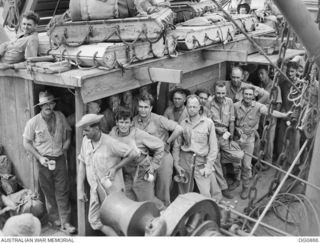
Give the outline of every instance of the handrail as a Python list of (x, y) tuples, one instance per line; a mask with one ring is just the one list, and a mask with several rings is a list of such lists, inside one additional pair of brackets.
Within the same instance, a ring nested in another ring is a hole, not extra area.
[(249, 236), (251, 236), (254, 234), (258, 227), (261, 223), (262, 220), (268, 211), (272, 204), (275, 199), (279, 193), (286, 180), (296, 164), (299, 160), (300, 157), (302, 153), (306, 147), (308, 142), (308, 140), (306, 140), (303, 145), (299, 151), (299, 152), (289, 168), (287, 172), (284, 176), (282, 180), (277, 188), (266, 206), (263, 211), (256, 223), (251, 231)]
[[(289, 176), (301, 182), (306, 184), (311, 187), (320, 191), (320, 187), (317, 186), (309, 182), (294, 175), (290, 173)], [(261, 159), (260, 162), (262, 162), (262, 163), (267, 165), (283, 173), (287, 173), (288, 172), (268, 162)], [(258, 157), (246, 152), (245, 153), (245, 154), (255, 159), (258, 159)]]

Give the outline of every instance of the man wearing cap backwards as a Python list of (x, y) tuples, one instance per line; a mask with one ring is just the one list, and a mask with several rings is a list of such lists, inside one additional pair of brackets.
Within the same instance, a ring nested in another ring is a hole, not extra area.
[[(184, 119), (181, 124), (183, 128), (183, 132), (175, 142), (173, 148), (174, 166), (180, 176), (184, 176), (189, 179), (189, 183), (179, 183), (180, 193), (187, 193), (193, 190), (193, 177), (195, 180), (200, 192), (200, 194), (220, 200), (221, 198), (221, 191), (217, 183), (214, 171), (214, 164), (216, 161), (218, 152), (217, 141), (214, 124), (211, 119), (208, 118), (199, 114), (201, 105), (200, 104), (200, 99), (195, 95), (190, 95), (187, 99), (187, 104), (188, 118)], [(195, 164), (194, 168), (191, 166)]]
[[(134, 127), (132, 121), (133, 117), (129, 108), (120, 108), (116, 116), (116, 125), (112, 130), (109, 135), (135, 149), (139, 155), (130, 163), (123, 167), (123, 171), (125, 183), (126, 196), (135, 201), (154, 201), (160, 210), (163, 209), (163, 203), (155, 197), (154, 186), (154, 181), (152, 180), (153, 174), (148, 172), (158, 169), (162, 156), (163, 158), (164, 146), (162, 140), (138, 128)], [(152, 156), (149, 155), (151, 151)]]
[(171, 100), (173, 104), (168, 107), (167, 108), (164, 113), (163, 116), (180, 124), (180, 122), (186, 118), (188, 116), (187, 111), (185, 105), (186, 97), (190, 94), (190, 90), (184, 89), (180, 87), (176, 87), (173, 91), (171, 91), (169, 95)]
[(109, 226), (102, 224), (99, 213), (100, 203), (98, 193), (98, 184), (102, 185), (107, 194), (115, 192), (124, 191), (125, 187), (122, 172), (122, 167), (137, 157), (137, 152), (125, 144), (102, 132), (100, 128), (100, 122), (103, 116), (104, 115), (86, 114), (77, 122), (76, 127), (83, 127), (83, 139), (80, 153), (78, 157), (79, 162), (77, 191), (78, 193), (78, 199), (83, 202), (87, 202), (87, 195), (85, 194), (84, 185), (85, 179), (86, 177), (90, 186), (90, 201), (88, 219), (91, 226), (94, 230), (99, 230), (106, 235), (114, 236), (118, 234)]
[[(172, 156), (170, 152), (170, 146), (173, 141), (182, 133), (182, 127), (175, 122), (164, 117), (151, 112), (154, 104), (153, 96), (149, 94), (145, 94), (138, 98), (138, 115), (133, 118), (133, 122), (134, 126), (156, 137), (161, 139), (165, 145), (165, 151), (158, 169), (156, 175), (155, 194), (167, 207), (170, 203), (170, 185), (172, 180), (173, 168), (173, 160)], [(171, 133), (170, 137), (169, 135), (170, 131)]]
[[(59, 111), (54, 111), (55, 103), (55, 99), (53, 95), (47, 91), (39, 92), (39, 105), (41, 109), (40, 113), (29, 120), (26, 125), (23, 135), (23, 144), (25, 149), (33, 155), (38, 160), (39, 174), (39, 183), (45, 197), (46, 205), (49, 221), (53, 226), (60, 227), (68, 233), (72, 234), (76, 232), (76, 229), (70, 223), (71, 210), (69, 198), (69, 191), (68, 174), (66, 164), (66, 159), (64, 155), (68, 149), (70, 144), (71, 129), (64, 115)], [(48, 165), (53, 161), (55, 161), (55, 169), (49, 168)]]
[[(280, 88), (278, 84), (275, 88), (276, 89), (272, 89), (272, 81), (268, 73), (268, 67), (266, 66), (259, 66), (258, 69), (258, 75), (261, 82), (262, 87), (270, 93), (275, 101), (276, 102), (271, 102), (273, 101), (269, 99), (268, 104), (272, 106), (273, 106), (273, 110), (275, 110), (280, 111), (280, 110), (282, 103), (281, 89)], [(272, 118), (270, 121), (270, 125), (268, 133), (267, 148), (266, 154), (264, 156), (264, 160), (271, 163), (273, 158), (273, 152), (275, 136), (275, 133), (277, 122), (276, 118)]]
[(231, 75), (231, 81), (226, 83), (227, 95), (227, 97), (231, 98), (234, 103), (242, 100), (243, 98), (243, 94), (242, 89), (246, 87), (250, 87), (251, 86), (255, 88), (255, 92), (253, 96), (258, 97), (258, 102), (262, 103), (266, 103), (269, 97), (269, 93), (263, 89), (259, 87), (246, 83), (243, 82), (243, 71), (241, 67), (237, 66), (236, 66), (232, 68)]
[[(295, 129), (290, 131), (289, 130), (288, 139), (290, 142), (288, 146), (287, 153), (287, 160), (291, 163), (299, 152), (301, 135), (299, 129)], [(279, 87), (280, 85), (282, 97), (284, 97), (282, 104), (281, 111), (286, 112), (293, 109), (293, 102), (287, 98), (290, 92), (291, 84), (286, 80), (281, 78), (279, 82)], [(298, 70), (300, 65), (295, 61), (290, 60), (287, 64), (287, 68), (286, 72), (287, 76), (292, 82), (296, 84), (301, 81), (305, 81), (297, 77)], [(278, 122), (278, 132), (277, 137), (278, 135), (277, 147), (279, 154), (282, 150), (283, 144), (283, 139), (286, 129), (289, 126), (283, 121)], [(304, 106), (304, 104), (301, 105)], [(299, 107), (296, 108), (299, 109)], [(299, 114), (299, 112), (296, 113)]]

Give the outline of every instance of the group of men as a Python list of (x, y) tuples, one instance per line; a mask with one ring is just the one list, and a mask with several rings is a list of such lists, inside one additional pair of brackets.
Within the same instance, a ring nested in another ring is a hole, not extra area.
[[(231, 72), (231, 82), (219, 81), (215, 82), (213, 96), (205, 89), (200, 89), (190, 96), (190, 91), (179, 87), (170, 92), (171, 105), (166, 109), (163, 116), (153, 113), (154, 97), (146, 91), (137, 97), (137, 115), (133, 115), (132, 108), (119, 106), (114, 114), (115, 125), (108, 134), (103, 133), (101, 126), (106, 114), (85, 114), (76, 126), (82, 128), (85, 136), (79, 157), (80, 164), (78, 174), (78, 198), (84, 202), (88, 199), (85, 193), (84, 183), (86, 175), (90, 186), (90, 200), (89, 221), (94, 229), (100, 230), (109, 235), (119, 235), (111, 226), (102, 225), (99, 216), (100, 205), (98, 187), (102, 186), (108, 194), (117, 191), (123, 191), (131, 200), (142, 201), (149, 200), (154, 202), (160, 210), (165, 209), (171, 202), (170, 192), (175, 189), (180, 193), (192, 192), (196, 186), (200, 194), (219, 200), (223, 197), (233, 198), (231, 191), (235, 189), (242, 183), (241, 199), (246, 199), (249, 193), (250, 179), (252, 175), (252, 158), (260, 117), (268, 114), (268, 106), (275, 103), (270, 104), (268, 87), (270, 80), (265, 80), (266, 89), (242, 82), (243, 76), (243, 70), (239, 67), (234, 67)], [(225, 163), (232, 163), (235, 177), (234, 182), (228, 185), (223, 168)], [(290, 113), (282, 113), (273, 108), (272, 116), (276, 118), (287, 118)], [(263, 67), (258, 70), (262, 79), (267, 69)], [(272, 159), (273, 151), (269, 151), (270, 163)]]
[[(242, 179), (241, 199), (247, 199), (249, 192), (250, 179), (252, 175), (252, 158), (260, 117), (268, 114), (268, 106), (272, 105), (272, 116), (276, 118), (286, 118), (289, 114), (288, 106), (283, 109), (286, 113), (281, 113), (282, 96), (287, 89), (281, 91), (279, 85), (273, 90), (267, 67), (259, 67), (258, 71), (261, 87), (254, 86), (245, 82), (244, 71), (241, 67), (233, 67), (230, 76), (231, 82), (215, 81), (213, 95), (205, 89), (199, 89), (191, 96), (189, 90), (177, 88), (171, 92), (171, 104), (161, 116), (152, 112), (155, 103), (154, 98), (146, 88), (139, 91), (139, 98), (135, 99), (131, 91), (124, 92), (122, 102), (118, 95), (109, 98), (109, 108), (101, 113), (101, 101), (94, 101), (87, 104), (88, 112), (76, 125), (82, 127), (84, 136), (81, 151), (78, 157), (79, 163), (77, 186), (78, 198), (83, 201), (87, 200), (84, 188), (84, 181), (86, 177), (90, 185), (90, 203), (89, 218), (92, 228), (100, 230), (109, 235), (120, 234), (111, 227), (102, 225), (98, 213), (100, 202), (97, 188), (101, 184), (109, 195), (114, 191), (123, 191), (130, 199), (139, 201), (152, 200), (161, 211), (170, 204), (172, 185), (176, 185), (179, 194), (194, 190), (195, 184), (201, 194), (220, 200), (222, 196), (232, 198), (231, 191), (238, 187)], [(23, 136), (25, 148), (35, 156), (39, 162), (39, 181), (45, 197), (49, 222), (71, 234), (77, 231), (70, 223), (70, 214), (69, 189), (65, 156), (70, 144), (71, 127), (62, 113), (54, 110), (55, 104), (55, 97), (48, 92), (39, 92), (39, 103), (42, 111), (27, 123)], [(39, 20), (38, 16), (31, 12), (24, 15), (22, 22), (22, 33), (17, 40), (0, 45), (1, 64), (0, 69), (17, 68), (29, 57), (37, 55), (38, 41), (35, 29)], [(272, 163), (273, 147), (275, 136), (276, 120), (272, 119), (269, 133), (268, 148), (264, 159)], [(232, 184), (228, 184), (223, 170), (225, 162), (233, 165), (234, 180)], [(296, 77), (299, 66), (292, 64), (288, 64), (288, 74)], [(49, 169), (49, 163), (54, 159), (56, 167), (54, 170)], [(269, 96), (270, 92), (277, 99), (271, 103)]]
[[(264, 160), (272, 162), (277, 118), (287, 118), (290, 113), (289, 105), (286, 98), (288, 88), (286, 83), (282, 82), (283, 90), (278, 85), (274, 90), (267, 67), (258, 67), (258, 75), (261, 82), (260, 87), (246, 83), (245, 70), (237, 66), (232, 68), (229, 82), (219, 81), (215, 82), (213, 95), (207, 89), (199, 89), (193, 94), (188, 90), (181, 88), (174, 89), (170, 94), (171, 104), (161, 116), (152, 112), (156, 102), (148, 89), (140, 89), (138, 98), (134, 99), (132, 91), (128, 91), (123, 94), (122, 101), (118, 94), (109, 98), (109, 108), (101, 113), (101, 100), (87, 103), (87, 114), (75, 125), (82, 128), (84, 137), (78, 158), (79, 162), (77, 185), (78, 199), (84, 202), (88, 200), (84, 186), (85, 179), (89, 181), (90, 191), (89, 221), (93, 229), (100, 230), (107, 235), (116, 235), (120, 234), (111, 226), (101, 224), (99, 216), (100, 201), (98, 191), (100, 185), (109, 194), (115, 191), (123, 191), (128, 198), (137, 201), (153, 201), (161, 211), (171, 204), (171, 192), (174, 186), (180, 194), (193, 191), (196, 186), (201, 194), (219, 200), (223, 197), (233, 198), (231, 192), (242, 184), (241, 198), (246, 199), (249, 193), (250, 179), (252, 175), (252, 159), (260, 118), (268, 114), (268, 107), (272, 105), (272, 118), (269, 130), (267, 149)], [(46, 91), (39, 94), (40, 113), (27, 122), (23, 136), (24, 147), (38, 160), (40, 186), (44, 194), (49, 221), (52, 225), (72, 234), (76, 232), (76, 228), (70, 224), (71, 209), (69, 198), (69, 185), (65, 156), (70, 145), (71, 127), (62, 112), (54, 111), (55, 97)], [(29, 57), (37, 56), (38, 42), (36, 28), (40, 18), (31, 11), (23, 16), (21, 26), (22, 31), (16, 40), (0, 44), (0, 70), (25, 68), (24, 61)], [(296, 62), (288, 63), (287, 70), (289, 78), (296, 82), (300, 67)], [(228, 184), (223, 165), (227, 163), (231, 163), (233, 168), (234, 182)], [(55, 169), (48, 167), (52, 160), (55, 161)], [(271, 103), (270, 95), (277, 98)]]
[[(171, 103), (162, 116), (152, 112), (155, 102), (153, 97), (147, 90), (141, 91), (136, 99), (130, 98), (131, 102), (135, 101), (136, 107), (125, 105), (117, 95), (109, 101), (109, 112), (100, 112), (100, 100), (87, 103), (87, 113), (75, 125), (82, 128), (84, 137), (78, 159), (79, 163), (77, 185), (78, 200), (85, 202), (89, 199), (85, 192), (84, 182), (87, 177), (90, 187), (90, 202), (88, 219), (93, 229), (100, 230), (107, 235), (119, 235), (120, 233), (110, 226), (101, 224), (99, 214), (101, 203), (98, 191), (102, 187), (107, 195), (116, 191), (122, 191), (129, 198), (136, 201), (153, 201), (161, 211), (171, 204), (171, 194), (173, 190), (183, 193), (197, 190), (202, 194), (218, 201), (223, 197), (233, 198), (232, 191), (242, 184), (241, 198), (246, 199), (249, 193), (250, 179), (252, 175), (252, 159), (260, 118), (268, 114), (268, 110), (272, 110), (272, 121), (265, 160), (272, 162), (276, 118), (287, 118), (290, 113), (287, 109), (285, 113), (279, 111), (282, 103), (280, 87), (272, 88), (267, 67), (258, 67), (258, 73), (262, 88), (243, 82), (243, 68), (236, 66), (231, 69), (230, 81), (215, 81), (213, 95), (205, 89), (199, 89), (192, 95), (189, 90), (178, 87), (170, 92)], [(40, 113), (27, 122), (23, 136), (25, 148), (35, 156), (39, 162), (39, 182), (44, 193), (49, 221), (53, 225), (61, 228), (70, 234), (77, 231), (70, 223), (70, 208), (67, 171), (65, 159), (65, 155), (70, 145), (71, 128), (63, 114), (54, 110), (56, 98), (48, 91), (39, 93)], [(228, 183), (224, 169), (226, 163), (232, 164), (234, 177), (233, 183)], [(103, 127), (112, 120), (115, 126), (104, 132)], [(288, 74), (297, 66), (289, 63), (287, 70)], [(49, 165), (51, 160), (55, 160), (55, 169), (50, 169)], [(271, 102), (269, 94), (277, 98)], [(273, 109), (268, 109), (271, 104)], [(292, 72), (294, 76), (298, 72)]]

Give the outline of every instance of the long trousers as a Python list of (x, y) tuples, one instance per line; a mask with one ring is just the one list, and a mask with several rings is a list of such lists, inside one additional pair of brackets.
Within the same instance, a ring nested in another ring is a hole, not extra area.
[(155, 195), (163, 202), (166, 207), (170, 204), (170, 186), (172, 181), (173, 169), (173, 158), (171, 154), (171, 153), (165, 151), (163, 156), (161, 160), (161, 164), (157, 171), (155, 185)]
[(186, 193), (193, 191), (193, 179), (194, 179), (196, 183), (200, 193), (201, 194), (205, 196), (215, 198), (215, 199), (220, 200), (222, 197), (221, 191), (216, 179), (215, 173), (214, 172), (207, 177), (202, 176), (200, 173), (199, 169), (199, 165), (196, 164), (194, 172), (194, 176), (195, 177), (191, 178), (192, 170), (193, 158), (193, 154), (192, 152), (188, 152), (180, 151), (180, 160), (179, 165), (184, 169), (185, 173), (189, 180), (189, 183), (178, 183), (179, 189), (179, 193), (183, 194)]
[(56, 160), (56, 166), (55, 170), (50, 170), (39, 163), (39, 180), (40, 186), (44, 194), (47, 212), (50, 221), (54, 221), (60, 219), (62, 224), (66, 223), (70, 221), (71, 212), (71, 208), (69, 198), (69, 185), (68, 181), (69, 179), (66, 165), (66, 161), (64, 155), (57, 157), (44, 156), (51, 160)]
[[(245, 154), (242, 160), (241, 178), (245, 184), (244, 186), (248, 186), (249, 182), (249, 180), (252, 176), (252, 157), (246, 154)], [(239, 142), (239, 145), (241, 149), (245, 152), (250, 153), (248, 154), (253, 154), (254, 148), (255, 138), (253, 134), (252, 136), (250, 136), (242, 143)]]
[(221, 159), (216, 162), (220, 161), (220, 163), (215, 163), (214, 165), (217, 181), (221, 189), (222, 190), (226, 190), (228, 187), (225, 177), (224, 177), (222, 168), (221, 164), (231, 163), (233, 165), (235, 176), (237, 180), (240, 180), (241, 170), (241, 160), (242, 160), (244, 156), (244, 152), (238, 146), (237, 148), (231, 145), (229, 140), (226, 140), (221, 137), (223, 136), (218, 136), (218, 144), (220, 152), (220, 158)]

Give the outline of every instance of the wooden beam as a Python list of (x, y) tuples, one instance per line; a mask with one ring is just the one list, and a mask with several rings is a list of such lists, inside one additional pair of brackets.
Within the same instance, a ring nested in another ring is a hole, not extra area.
[[(250, 63), (257, 63), (269, 65), (269, 61), (266, 58), (266, 57), (257, 53), (255, 54), (249, 55), (248, 58), (247, 62)], [(285, 59), (288, 59), (293, 57), (297, 55), (302, 55), (306, 52), (304, 50), (288, 49), (287, 49), (285, 57)], [(275, 55), (268, 55), (268, 57), (275, 65), (276, 63), (278, 58), (278, 54), (273, 54)]]
[(50, 74), (48, 73), (30, 72), (25, 69), (21, 69), (17, 70), (7, 69), (9, 70), (1, 70), (0, 73), (0, 77), (18, 77), (27, 80), (31, 80), (39, 84), (54, 86), (58, 87), (71, 88), (80, 87), (81, 85), (81, 76), (78, 75), (82, 73), (85, 71), (77, 70), (71, 70), (66, 72)]
[(236, 50), (222, 49), (208, 49), (203, 51), (206, 59), (212, 59), (218, 61), (223, 61), (242, 62), (246, 62), (247, 60), (248, 53), (245, 49), (245, 51)]
[(144, 67), (143, 67), (139, 68), (134, 69), (134, 75), (137, 80), (145, 80), (155, 82), (178, 83), (182, 82), (181, 81), (182, 76), (183, 72), (182, 70), (169, 69), (165, 68)]

